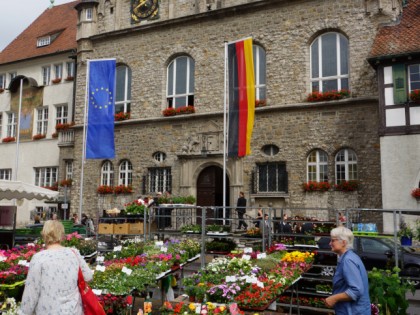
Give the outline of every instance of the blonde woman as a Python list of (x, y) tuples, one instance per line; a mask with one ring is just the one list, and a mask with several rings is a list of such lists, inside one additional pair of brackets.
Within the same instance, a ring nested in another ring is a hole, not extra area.
[(46, 249), (34, 255), (31, 261), (20, 308), (18, 314), (33, 315), (83, 315), (83, 310), (80, 296), (77, 284), (78, 278), (78, 270), (80, 265), (85, 281), (90, 281), (93, 274), (77, 250), (64, 247), (60, 244), (64, 237), (64, 226), (60, 221), (50, 220), (45, 223), (41, 234), (46, 245)]

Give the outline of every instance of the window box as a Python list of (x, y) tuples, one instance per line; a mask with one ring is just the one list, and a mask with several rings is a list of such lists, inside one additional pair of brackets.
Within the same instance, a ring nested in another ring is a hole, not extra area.
[(113, 194), (114, 192), (114, 187), (105, 185), (102, 185), (97, 188), (97, 193), (100, 194)]
[(65, 78), (65, 81), (74, 81), (74, 77), (72, 76), (67, 76), (69, 77)]
[(65, 179), (61, 181), (60, 182), (60, 186), (63, 187), (71, 187), (72, 185), (72, 179)]
[(3, 138), (2, 141), (4, 143), (12, 142), (16, 141), (15, 137), (5, 137), (7, 138)]
[(348, 90), (343, 89), (338, 91), (332, 90), (334, 91), (320, 92), (316, 91), (309, 94), (307, 98), (308, 103), (309, 102), (318, 102), (325, 101), (338, 100), (349, 97), (350, 95), (350, 91)]
[(122, 121), (130, 119), (131, 115), (130, 112), (121, 112), (114, 115), (114, 121)]
[(115, 194), (128, 194), (133, 193), (133, 190), (131, 186), (120, 185), (115, 187), (114, 186), (114, 190)]
[(343, 181), (339, 183), (334, 185), (335, 190), (344, 191), (354, 191), (358, 190), (359, 182), (355, 180), (351, 180), (347, 181)]
[(33, 140), (38, 140), (43, 139), (47, 136), (44, 134), (37, 134), (32, 137)]
[(264, 99), (260, 100), (256, 99), (258, 100), (255, 100), (255, 107), (262, 107), (266, 106), (266, 100)]
[(168, 108), (162, 111), (163, 116), (173, 116), (177, 115), (190, 114), (195, 113), (195, 107), (190, 105), (188, 106), (181, 107), (174, 109), (176, 108)]
[(409, 94), (410, 100), (418, 104), (420, 104), (420, 89), (416, 89), (418, 90), (414, 90)]
[(310, 192), (311, 191), (319, 191), (324, 192), (330, 189), (331, 187), (331, 185), (327, 182), (322, 182), (310, 181), (306, 183), (302, 184), (304, 191)]
[(52, 138), (58, 138), (58, 132), (56, 132), (52, 134)]
[(54, 191), (58, 191), (58, 183), (56, 183), (52, 186), (43, 186), (42, 188), (48, 189)]
[(61, 78), (57, 78), (50, 81), (54, 84), (57, 84), (61, 82), (62, 79)]
[(0, 88), (0, 93), (3, 93), (4, 91), (4, 89), (2, 88)]
[(56, 131), (58, 132), (66, 130), (73, 126), (74, 126), (75, 123), (73, 122), (71, 123), (64, 123), (60, 124), (60, 123), (55, 126)]

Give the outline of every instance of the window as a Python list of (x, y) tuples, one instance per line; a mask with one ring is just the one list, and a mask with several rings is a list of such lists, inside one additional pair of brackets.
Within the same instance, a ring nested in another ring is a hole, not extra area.
[(262, 149), (263, 153), (268, 156), (273, 156), (279, 153), (279, 147), (278, 147), (275, 145), (264, 145)]
[(169, 64), (167, 71), (167, 102), (168, 108), (177, 108), (187, 106), (194, 106), (194, 81), (195, 63), (193, 59), (187, 56), (183, 56), (175, 59)]
[(312, 91), (317, 91), (324, 92), (334, 90), (349, 89), (348, 48), (348, 41), (342, 34), (329, 32), (317, 37), (311, 46), (311, 73)]
[(47, 133), (48, 125), (48, 108), (46, 107), (42, 107), (44, 108), (37, 109), (37, 134), (41, 134), (44, 135)]
[(132, 163), (127, 160), (125, 160), (121, 162), (119, 168), (119, 179), (118, 184), (120, 185), (131, 186), (132, 184)]
[(113, 164), (109, 161), (107, 161), (103, 163), (101, 170), (101, 185), (109, 186), (113, 186), (114, 178), (114, 171)]
[(12, 173), (12, 170), (10, 169), (0, 169), (0, 180), (11, 180), (12, 176), (11, 177)]
[(261, 46), (253, 45), (254, 66), (255, 80), (255, 96), (256, 100), (266, 100), (266, 55), (265, 51)]
[(74, 77), (74, 62), (67, 62), (66, 65), (67, 77)]
[(2, 134), (3, 120), (3, 115), (4, 114), (0, 113), (0, 139), (2, 138)]
[(338, 152), (335, 159), (336, 169), (336, 185), (344, 181), (354, 180), (358, 180), (357, 171), (357, 157), (354, 151), (350, 149), (343, 149)]
[(122, 66), (117, 66), (117, 71), (116, 75), (117, 79), (116, 86), (115, 111), (115, 113), (125, 112), (130, 112), (131, 96), (131, 69), (124, 65), (120, 65)]
[(12, 72), (10, 73), (9, 74), (9, 82), (11, 82), (17, 75), (17, 73), (16, 72)]
[(93, 18), (93, 8), (87, 8), (86, 11), (86, 19), (87, 21), (91, 21)]
[(155, 152), (153, 155), (153, 159), (159, 162), (163, 162), (166, 158), (166, 154), (162, 152)]
[(167, 191), (171, 191), (171, 169), (169, 168), (149, 168), (148, 173), (148, 179), (147, 181), (150, 193), (154, 193)]
[(50, 74), (51, 70), (50, 66), (44, 66), (46, 67), (42, 67), (42, 77), (43, 85), (49, 85), (50, 81)]
[(63, 124), (68, 122), (68, 106), (66, 105), (60, 105), (56, 107), (56, 125), (59, 124)]
[(5, 74), (0, 74), (0, 87), (1, 89), (5, 89), (6, 85), (6, 78)]
[(309, 181), (324, 182), (328, 182), (328, 157), (327, 153), (321, 150), (314, 150), (308, 155), (307, 162), (307, 180)]
[(286, 171), (286, 167), (285, 163), (281, 162), (271, 162), (269, 163), (265, 163), (257, 164), (256, 168), (256, 172), (254, 180), (254, 193), (263, 192), (288, 192), (287, 184), (288, 176)]
[(66, 180), (71, 179), (73, 179), (73, 161), (65, 161), (65, 178)]
[(47, 45), (49, 45), (51, 41), (51, 37), (49, 36), (43, 36), (45, 37), (41, 37), (37, 39), (37, 47), (49, 46)]
[(51, 187), (55, 186), (57, 182), (58, 168), (56, 167), (45, 167), (41, 168), (35, 168), (35, 184), (36, 186), (47, 187)]
[(62, 72), (63, 68), (62, 64), (56, 64), (55, 63), (54, 68), (55, 79), (61, 79), (62, 77)]
[(414, 90), (420, 89), (420, 64), (414, 64), (416, 65), (411, 65), (408, 67), (409, 73), (409, 92), (411, 92)]
[(16, 115), (12, 112), (10, 112), (6, 115), (8, 116), (7, 125), (7, 137), (16, 137), (17, 119)]

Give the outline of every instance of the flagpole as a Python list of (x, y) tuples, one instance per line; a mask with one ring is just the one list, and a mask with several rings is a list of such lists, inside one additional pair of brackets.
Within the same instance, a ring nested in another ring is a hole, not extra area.
[(82, 159), (81, 175), (80, 186), (79, 207), (79, 217), (81, 221), (81, 219), (83, 206), (83, 196), (84, 172), (84, 168), (86, 157), (86, 141), (87, 133), (86, 124), (88, 117), (87, 103), (88, 97), (88, 88), (89, 76), (90, 62), (88, 59), (87, 63), (85, 91), (85, 103), (84, 112), (83, 133), (83, 138)]
[(20, 81), (19, 104), (18, 111), (17, 115), (18, 115), (16, 131), (16, 147), (15, 166), (15, 171), (13, 175), (13, 179), (16, 181), (18, 178), (19, 158), (19, 154), (20, 134), (20, 128), (21, 116), (22, 106), (23, 86), (23, 79), (21, 76)]
[[(223, 127), (223, 218), (226, 218), (226, 163), (226, 153), (227, 137), (226, 133), (227, 129), (227, 74), (227, 59), (228, 51), (227, 47), (228, 43), (226, 41), (225, 43), (225, 62), (224, 85), (224, 104)], [(223, 224), (226, 224), (225, 220), (223, 220)]]

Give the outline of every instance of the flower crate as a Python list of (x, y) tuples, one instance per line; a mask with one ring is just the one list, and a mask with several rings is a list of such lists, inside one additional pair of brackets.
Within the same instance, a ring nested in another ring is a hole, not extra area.
[(98, 234), (114, 234), (114, 224), (103, 223), (99, 223), (98, 232)]
[(115, 224), (114, 227), (114, 234), (129, 234), (129, 228), (130, 224), (128, 223), (123, 223), (119, 224)]
[(145, 225), (144, 227), (144, 222), (138, 222), (134, 223), (129, 223), (129, 234), (140, 234), (144, 233)]

